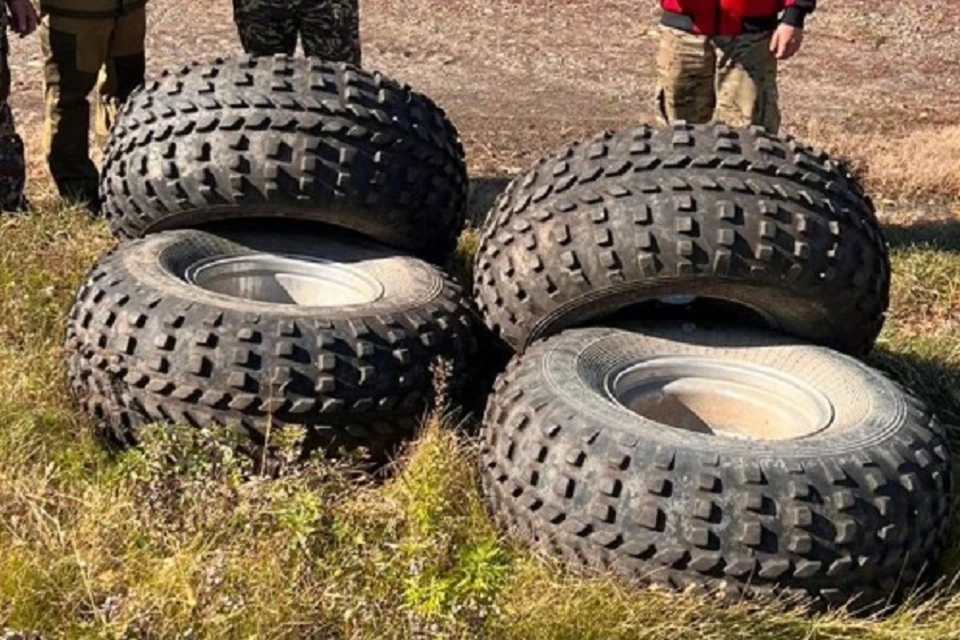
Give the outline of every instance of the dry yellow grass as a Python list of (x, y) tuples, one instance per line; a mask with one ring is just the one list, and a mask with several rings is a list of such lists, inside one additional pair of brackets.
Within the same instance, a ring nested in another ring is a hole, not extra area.
[(820, 145), (833, 154), (851, 159), (875, 198), (891, 197), (895, 198), (933, 196), (960, 199), (960, 125), (941, 128), (924, 128), (900, 134), (850, 134), (836, 129), (807, 131), (808, 139)]

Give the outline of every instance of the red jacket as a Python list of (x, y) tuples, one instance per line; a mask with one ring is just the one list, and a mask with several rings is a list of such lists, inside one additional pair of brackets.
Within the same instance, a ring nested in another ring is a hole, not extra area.
[(664, 24), (700, 35), (736, 35), (747, 32), (760, 32), (774, 29), (779, 21), (803, 28), (805, 16), (814, 11), (816, 7), (816, 0), (661, 0)]

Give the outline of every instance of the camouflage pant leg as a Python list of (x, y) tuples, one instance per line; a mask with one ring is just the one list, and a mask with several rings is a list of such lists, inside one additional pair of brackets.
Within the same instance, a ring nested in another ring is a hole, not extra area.
[(781, 118), (778, 103), (777, 70), (777, 60), (769, 48), (771, 34), (749, 34), (715, 39), (718, 55), (716, 75), (717, 103), (714, 119), (735, 126), (760, 125), (772, 133), (778, 133)]
[(41, 44), (45, 60), (44, 76), (46, 120), (44, 131), (44, 146), (51, 173), (61, 195), (65, 198), (93, 202), (98, 200), (98, 171), (89, 154), (90, 107), (87, 98), (97, 84), (98, 74), (108, 55), (113, 20), (63, 18), (46, 15), (41, 24)]
[(706, 123), (712, 118), (716, 100), (715, 85), (716, 57), (714, 48), (706, 37), (694, 35), (661, 25), (659, 29), (659, 42), (657, 56), (657, 82), (655, 112), (658, 124), (665, 125), (678, 120), (684, 120), (690, 123)]
[(0, 210), (6, 211), (21, 210), (25, 205), (23, 194), (25, 179), (25, 164), (23, 139), (16, 132), (13, 114), (8, 102), (11, 82), (9, 64), (9, 49), (7, 35), (6, 15), (0, 21)]
[(300, 21), (301, 36), (305, 55), (338, 62), (348, 62), (360, 67), (361, 59), (358, 0), (303, 0), (301, 4)]
[(98, 95), (97, 122), (96, 130), (99, 137), (103, 138), (107, 136), (119, 109), (133, 91), (145, 81), (145, 62), (146, 10), (142, 7), (117, 19), (111, 36), (107, 60), (100, 74)]
[(298, 31), (297, 4), (296, 0), (233, 0), (234, 17), (243, 49), (246, 53), (257, 56), (269, 56), (279, 54), (293, 55), (296, 49)]

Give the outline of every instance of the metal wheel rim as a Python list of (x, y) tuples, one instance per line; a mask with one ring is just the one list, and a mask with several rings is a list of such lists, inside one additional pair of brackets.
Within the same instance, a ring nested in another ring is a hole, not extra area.
[(607, 377), (604, 384), (606, 394), (612, 401), (638, 415), (668, 427), (741, 440), (785, 440), (807, 438), (823, 431), (831, 425), (835, 411), (827, 396), (799, 378), (771, 368), (725, 358), (698, 356), (670, 356), (646, 359), (621, 368)]
[(199, 261), (187, 267), (184, 277), (187, 283), (206, 291), (239, 299), (283, 305), (328, 308), (374, 303), (384, 295), (384, 288), (381, 282), (361, 270), (341, 262), (291, 255), (257, 253), (247, 255), (211, 258)]

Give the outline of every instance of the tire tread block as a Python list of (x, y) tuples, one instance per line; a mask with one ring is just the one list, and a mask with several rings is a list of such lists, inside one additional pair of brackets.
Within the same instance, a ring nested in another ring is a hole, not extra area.
[[(104, 213), (117, 237), (135, 239), (160, 228), (191, 227), (211, 219), (262, 215), (266, 206), (290, 215), (349, 227), (378, 241), (413, 251), (428, 260), (441, 262), (453, 251), (465, 220), (467, 179), (464, 151), (456, 130), (443, 111), (426, 96), (375, 73), (369, 73), (345, 64), (329, 64), (280, 56), (272, 59), (240, 58), (218, 60), (166, 76), (135, 91), (121, 111), (105, 148), (101, 187)], [(284, 83), (274, 83), (278, 68), (284, 75)]]

